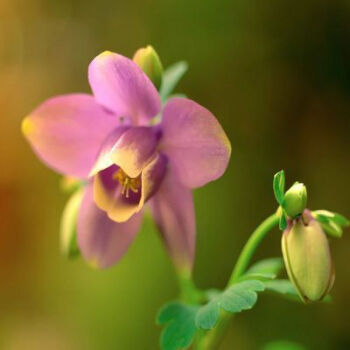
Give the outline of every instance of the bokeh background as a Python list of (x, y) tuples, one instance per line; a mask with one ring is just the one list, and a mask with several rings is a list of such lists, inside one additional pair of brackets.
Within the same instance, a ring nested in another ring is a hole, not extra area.
[[(177, 89), (212, 110), (223, 125), (232, 143), (232, 158), (228, 171), (221, 179), (195, 192), (198, 234), (194, 279), (200, 287), (223, 287), (239, 251), (252, 229), (276, 208), (271, 186), (273, 174), (282, 168), (286, 170), (288, 184), (297, 179), (308, 185), (310, 207), (314, 209), (327, 208), (349, 216), (350, 76), (350, 4), (348, 0), (266, 1), (141, 0), (135, 1), (103, 0), (1, 0), (0, 5), (0, 165), (0, 349), (11, 350), (54, 349), (157, 349), (160, 330), (154, 323), (156, 311), (165, 302), (177, 296), (177, 286), (174, 271), (151, 222), (147, 223), (123, 260), (115, 267), (102, 272), (91, 269), (80, 259), (71, 263), (60, 255), (58, 231), (60, 216), (67, 196), (58, 189), (59, 177), (39, 162), (20, 133), (20, 122), (35, 106), (50, 96), (77, 91), (88, 92), (87, 65), (94, 56), (107, 49), (131, 56), (139, 47), (151, 44), (156, 48), (165, 66), (182, 59), (189, 61), (190, 69)], [(350, 232), (345, 232), (343, 239), (331, 242), (337, 273), (333, 303), (304, 306), (266, 295), (261, 296), (256, 310), (236, 316), (221, 349), (259, 349), (270, 340), (281, 339), (300, 342), (310, 349), (350, 350), (350, 276), (349, 272)], [(280, 255), (280, 233), (276, 230), (259, 250), (258, 257)]]

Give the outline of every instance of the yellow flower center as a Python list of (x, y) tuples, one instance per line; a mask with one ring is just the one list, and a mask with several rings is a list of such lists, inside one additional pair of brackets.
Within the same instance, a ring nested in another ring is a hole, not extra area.
[(141, 186), (141, 180), (140, 176), (133, 178), (129, 177), (121, 168), (113, 174), (113, 179), (118, 180), (122, 187), (122, 189), (121, 194), (126, 196), (126, 198), (130, 198), (129, 197), (130, 190), (135, 193), (139, 193), (138, 192)]

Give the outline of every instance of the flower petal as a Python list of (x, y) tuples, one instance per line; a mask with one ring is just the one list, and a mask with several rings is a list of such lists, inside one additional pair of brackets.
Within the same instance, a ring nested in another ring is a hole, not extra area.
[(157, 115), (160, 110), (161, 104), (159, 95), (153, 84), (142, 70), (131, 60), (126, 57), (107, 51), (97, 56), (90, 64), (89, 69), (89, 81), (93, 92), (97, 100), (102, 104), (112, 110), (119, 116), (130, 118), (135, 123), (140, 122), (144, 122)]
[(96, 161), (92, 169), (89, 174), (89, 176), (95, 176), (98, 172), (103, 170), (109, 167), (114, 164), (112, 157), (112, 150), (118, 140), (122, 135), (130, 127), (126, 126), (120, 126), (113, 131), (104, 141), (100, 150)]
[(133, 127), (122, 134), (118, 141), (113, 148), (111, 152), (111, 157), (115, 164), (121, 167), (126, 174), (130, 177), (135, 178), (140, 175), (142, 170), (150, 161), (154, 156), (158, 141), (157, 136), (153, 128), (149, 127)]
[(84, 94), (74, 94), (70, 95), (59, 96), (48, 100), (42, 104), (23, 120), (22, 128), (23, 132), (36, 153), (41, 160), (50, 167), (59, 172), (64, 174), (81, 178), (87, 177), (95, 161), (100, 148), (103, 142), (110, 132), (118, 126), (118, 122), (116, 117), (109, 113), (96, 103), (92, 96)]
[(167, 248), (176, 266), (181, 269), (186, 268), (192, 269), (195, 251), (195, 216), (193, 198), (191, 190), (183, 186), (173, 172), (168, 171), (158, 191), (150, 201), (151, 209), (155, 220)]
[(135, 215), (125, 223), (117, 223), (111, 220), (107, 217), (106, 213), (97, 208), (93, 199), (92, 187), (90, 184), (86, 189), (78, 217), (78, 243), (82, 254), (87, 261), (94, 266), (100, 268), (106, 268), (111, 266), (117, 262), (125, 253), (127, 249), (135, 237), (140, 227), (142, 220), (142, 213)]
[(166, 173), (167, 169), (167, 158), (162, 154), (157, 154), (154, 158), (145, 168), (142, 173), (141, 178), (141, 185), (142, 183), (141, 192), (141, 197), (139, 207), (142, 207), (144, 203), (154, 195), (160, 187)]
[(172, 164), (176, 169), (182, 183), (191, 188), (196, 188), (204, 185), (208, 182), (217, 179), (224, 173), (229, 161), (231, 150), (231, 145), (224, 131), (219, 123), (212, 113), (203, 107), (193, 101), (183, 98), (174, 98), (169, 101), (165, 107), (161, 124), (163, 135), (161, 149), (168, 156)]

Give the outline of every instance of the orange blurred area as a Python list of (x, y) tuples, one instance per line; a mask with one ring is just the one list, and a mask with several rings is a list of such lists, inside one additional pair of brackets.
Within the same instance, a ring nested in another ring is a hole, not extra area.
[[(0, 165), (0, 350), (59, 349), (157, 349), (160, 329), (155, 323), (155, 315), (161, 305), (177, 296), (176, 277), (153, 224), (147, 221), (136, 241), (118, 265), (105, 271), (95, 271), (81, 260), (68, 261), (60, 255), (58, 234), (60, 218), (67, 197), (59, 188), (60, 177), (40, 163), (20, 133), (21, 120), (40, 103), (51, 96), (73, 92), (88, 92), (87, 67), (92, 58), (106, 49), (130, 56), (140, 47), (153, 44), (165, 66), (184, 59), (191, 68), (177, 89), (211, 110), (222, 124), (232, 142), (232, 158), (230, 166), (223, 178), (195, 192), (198, 237), (194, 277), (197, 284), (204, 288), (223, 288), (241, 247), (254, 227), (276, 208), (271, 186), (273, 174), (282, 168), (286, 170), (288, 186), (296, 179), (307, 184), (310, 208), (329, 209), (350, 216), (349, 198), (350, 94), (350, 6), (347, 0), (333, 1), (260, 2), (234, 1), (126, 1), (112, 0), (90, 1), (76, 0), (1, 0), (0, 5)], [(350, 348), (350, 331), (348, 319), (350, 284), (348, 259), (350, 248), (350, 234), (347, 230), (342, 240), (331, 240), (331, 246), (337, 272), (332, 304), (318, 304), (306, 307), (270, 296), (262, 296), (256, 309), (236, 317), (221, 349), (259, 350), (270, 340), (281, 339), (300, 342), (312, 350), (344, 350)], [(280, 256), (280, 235), (277, 230), (260, 248), (258, 257)]]

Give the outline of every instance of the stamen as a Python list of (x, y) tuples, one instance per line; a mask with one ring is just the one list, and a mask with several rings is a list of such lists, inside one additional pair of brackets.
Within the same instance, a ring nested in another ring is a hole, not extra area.
[(138, 193), (139, 190), (141, 186), (141, 185), (140, 175), (136, 178), (130, 178), (121, 168), (113, 174), (113, 179), (118, 180), (122, 187), (121, 192), (122, 196), (123, 194), (127, 198), (129, 198), (130, 193), (130, 189), (133, 193)]

